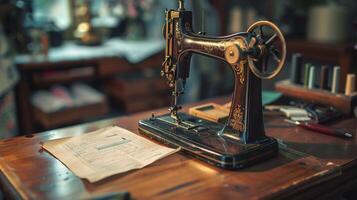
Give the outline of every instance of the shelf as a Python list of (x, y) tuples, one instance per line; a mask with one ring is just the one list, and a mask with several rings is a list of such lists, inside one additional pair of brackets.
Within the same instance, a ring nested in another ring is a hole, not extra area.
[(68, 69), (60, 71), (51, 71), (51, 70), (43, 72), (40, 72), (32, 75), (33, 83), (35, 86), (40, 87), (45, 87), (50, 86), (56, 84), (64, 84), (73, 82), (78, 81), (89, 81), (94, 79), (95, 75), (95, 67), (91, 67), (89, 66), (87, 67), (83, 67), (71, 69)]
[[(320, 64), (332, 66), (335, 65), (339, 65), (341, 68), (340, 90), (342, 90), (345, 83), (346, 75), (351, 72), (353, 64), (355, 58), (353, 43), (334, 43), (336, 44), (321, 43), (308, 41), (305, 39), (287, 39), (286, 42), (287, 49), (289, 54), (296, 53), (301, 53), (304, 60), (304, 62), (317, 62)], [(357, 81), (356, 84), (357, 87)]]
[(102, 115), (104, 115), (109, 112), (107, 100), (105, 98), (103, 101), (98, 103), (77, 107), (67, 109), (51, 113), (46, 113), (34, 106), (32, 106), (35, 120), (43, 126), (44, 128), (49, 129), (55, 128), (59, 126), (61, 126), (75, 122), (79, 122), (83, 120), (83, 119), (87, 119), (92, 117), (96, 117)]
[(288, 80), (284, 80), (277, 83), (276, 82), (275, 89), (278, 91), (284, 94), (284, 95), (311, 102), (327, 105), (333, 106), (339, 109), (343, 112), (348, 115), (352, 114), (353, 110), (357, 105), (357, 92), (356, 92), (349, 96), (342, 94), (334, 94), (328, 91), (320, 89), (308, 89), (301, 85), (293, 84)]

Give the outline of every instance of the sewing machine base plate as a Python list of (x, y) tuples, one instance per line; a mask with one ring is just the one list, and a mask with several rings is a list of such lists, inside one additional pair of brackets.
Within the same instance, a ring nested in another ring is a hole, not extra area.
[(267, 137), (261, 139), (253, 143), (246, 144), (235, 134), (229, 130), (225, 130), (223, 134), (218, 135), (217, 133), (223, 129), (224, 124), (216, 123), (212, 122), (182, 113), (178, 113), (181, 120), (181, 124), (177, 124), (175, 120), (168, 114), (139, 121), (139, 127), (140, 133), (165, 144), (175, 147), (180, 147), (186, 152), (204, 161), (222, 168), (235, 169), (245, 167), (260, 161), (268, 159), (276, 155), (278, 151), (278, 144), (276, 139)]

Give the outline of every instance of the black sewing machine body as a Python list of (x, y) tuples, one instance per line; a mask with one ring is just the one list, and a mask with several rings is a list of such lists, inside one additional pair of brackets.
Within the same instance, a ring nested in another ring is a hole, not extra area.
[[(261, 62), (261, 58), (269, 54), (268, 44), (252, 30), (223, 37), (207, 37), (200, 34), (195, 34), (192, 29), (192, 12), (184, 10), (182, 3), (179, 9), (166, 11), (166, 23), (163, 29), (166, 44), (165, 59), (163, 66), (162, 75), (167, 78), (169, 86), (173, 88), (173, 104), (168, 115), (153, 116), (149, 119), (139, 121), (139, 128), (140, 132), (156, 140), (181, 148), (192, 155), (212, 164), (225, 168), (240, 168), (274, 156), (278, 151), (278, 145), (276, 140), (265, 135), (262, 111), (261, 92), (261, 78), (270, 78), (274, 76), (281, 70), (282, 64), (274, 72), (264, 74), (255, 67), (254, 62)], [(225, 124), (216, 123), (178, 112), (180, 108), (177, 104), (177, 98), (182, 92), (177, 85), (179, 81), (184, 84), (189, 75), (191, 53), (196, 53), (223, 60), (230, 65), (235, 77), (235, 83), (231, 107), (228, 119)], [(283, 38), (278, 28), (269, 22), (263, 21), (263, 25), (273, 26), (279, 32), (268, 39), (271, 43), (276, 37)], [(284, 62), (286, 52), (284, 52), (280, 61)], [(263, 32), (260, 26), (253, 27), (252, 29), (258, 27)], [(285, 41), (283, 41), (285, 50)]]
[[(272, 157), (278, 152), (277, 140), (267, 137), (259, 139), (254, 143), (245, 143), (238, 135), (234, 133), (234, 130), (228, 131), (226, 125), (212, 122), (202, 119), (183, 113), (178, 113), (178, 114), (182, 121), (182, 125), (177, 125), (169, 114), (151, 118), (152, 119), (143, 120), (139, 122), (141, 132), (149, 137), (161, 142), (172, 146), (176, 148), (180, 147), (186, 152), (193, 156), (211, 164), (228, 169), (232, 169), (241, 168)], [(226, 132), (222, 134), (216, 134), (222, 130), (225, 129)]]

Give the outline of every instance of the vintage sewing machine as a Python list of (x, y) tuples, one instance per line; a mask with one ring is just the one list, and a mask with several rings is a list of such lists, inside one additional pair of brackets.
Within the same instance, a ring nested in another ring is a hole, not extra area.
[[(277, 75), (281, 70), (285, 62), (286, 52), (285, 40), (281, 32), (273, 23), (266, 21), (258, 21), (248, 28), (247, 32), (242, 32), (222, 37), (207, 37), (202, 34), (195, 34), (192, 29), (192, 12), (184, 10), (184, 0), (179, 0), (179, 9), (166, 11), (166, 23), (163, 29), (166, 44), (165, 59), (162, 65), (162, 76), (166, 77), (169, 85), (173, 90), (172, 94), (173, 98), (170, 113), (160, 116), (153, 116), (149, 119), (139, 121), (139, 128), (140, 132), (158, 141), (178, 147), (198, 158), (214, 165), (225, 168), (240, 168), (274, 156), (278, 151), (278, 144), (276, 139), (265, 136), (263, 120), (261, 94), (261, 79), (270, 79)], [(235, 84), (229, 116), (225, 124), (215, 123), (179, 112), (178, 96), (182, 94), (186, 79), (189, 77), (190, 59), (193, 52), (222, 60), (229, 64), (234, 74)], [(274, 66), (271, 70), (268, 64), (274, 60)]]

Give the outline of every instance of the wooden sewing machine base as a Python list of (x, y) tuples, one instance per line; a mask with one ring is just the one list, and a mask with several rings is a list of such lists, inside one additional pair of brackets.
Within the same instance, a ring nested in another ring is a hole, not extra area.
[(224, 124), (216, 123), (202, 119), (183, 113), (178, 113), (181, 120), (179, 124), (168, 114), (139, 121), (139, 129), (141, 133), (153, 139), (168, 145), (176, 147), (180, 147), (186, 152), (199, 159), (222, 168), (231, 169), (236, 169), (248, 166), (260, 161), (268, 159), (276, 155), (278, 151), (278, 144), (276, 139), (267, 137), (253, 143), (246, 144), (235, 134), (227, 130), (222, 134), (217, 134), (224, 128)]

